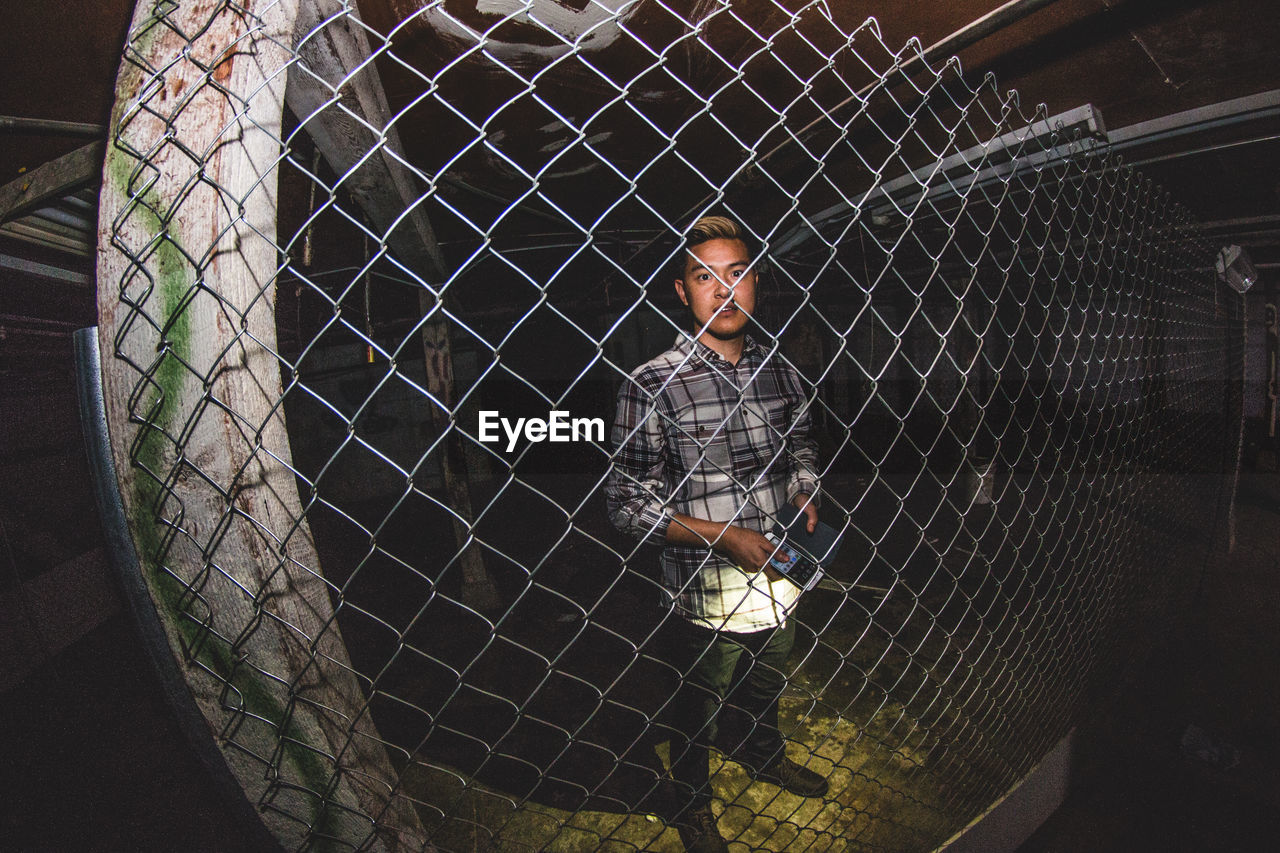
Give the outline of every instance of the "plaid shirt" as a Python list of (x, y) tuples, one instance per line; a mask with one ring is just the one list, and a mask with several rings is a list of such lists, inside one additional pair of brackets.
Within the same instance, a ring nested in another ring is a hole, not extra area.
[[(616, 455), (605, 488), (610, 519), (616, 528), (643, 541), (662, 545), (674, 512), (762, 531), (771, 530), (778, 510), (801, 492), (817, 497), (817, 447), (810, 434), (809, 402), (799, 375), (777, 351), (766, 351), (747, 335), (739, 363), (734, 366), (703, 344), (681, 334), (673, 348), (637, 368), (620, 389), (617, 416), (611, 433)], [(798, 588), (784, 579), (770, 584), (763, 572), (749, 574), (709, 548), (666, 545), (662, 556), (663, 586), (683, 617), (719, 630), (748, 633), (781, 625), (799, 597)]]

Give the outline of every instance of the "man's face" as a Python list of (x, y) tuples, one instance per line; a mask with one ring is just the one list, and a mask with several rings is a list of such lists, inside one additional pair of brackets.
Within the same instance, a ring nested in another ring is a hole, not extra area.
[(694, 246), (686, 256), (683, 277), (675, 281), (676, 292), (681, 300), (693, 312), (697, 331), (706, 331), (718, 338), (727, 340), (743, 335), (755, 306), (756, 292), (756, 277), (746, 245), (742, 240), (716, 238)]

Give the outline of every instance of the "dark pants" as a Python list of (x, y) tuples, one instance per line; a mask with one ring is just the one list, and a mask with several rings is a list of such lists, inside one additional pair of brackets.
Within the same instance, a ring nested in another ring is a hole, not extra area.
[(778, 700), (787, 682), (786, 662), (795, 638), (794, 620), (788, 620), (786, 627), (748, 633), (718, 632), (680, 621), (669, 638), (669, 659), (681, 672), (681, 681), (670, 707), (670, 721), (674, 730), (671, 740), (671, 775), (692, 809), (710, 804), (709, 763), (708, 747), (714, 744), (735, 760), (758, 770), (771, 765), (783, 756), (784, 742), (778, 727)]

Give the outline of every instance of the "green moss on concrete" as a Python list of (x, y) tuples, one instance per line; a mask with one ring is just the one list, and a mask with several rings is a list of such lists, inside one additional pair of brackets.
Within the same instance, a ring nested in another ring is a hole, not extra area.
[(234, 711), (262, 718), (280, 727), (280, 762), (295, 768), (302, 785), (315, 793), (308, 818), (314, 835), (310, 849), (350, 846), (326, 840), (338, 837), (344, 809), (335, 807), (327, 798), (334, 768), (307, 744), (309, 739), (269, 688), (267, 679), (233, 660), (231, 649), (186, 613), (189, 587), (164, 568), (164, 558), (175, 532), (159, 519), (166, 496), (162, 481), (169, 476), (179, 454), (171, 437), (180, 424), (180, 407), (189, 383), (200, 381), (188, 368), (194, 329), (187, 309), (194, 295), (195, 271), (171, 232), (158, 195), (150, 187), (139, 196), (129, 193), (135, 157), (111, 146), (108, 151), (105, 171), (109, 190), (129, 199), (126, 209), (131, 226), (149, 237), (147, 246), (127, 274), (149, 275), (154, 287), (147, 298), (158, 302), (141, 306), (161, 328), (157, 359), (147, 381), (147, 393), (134, 408), (143, 422), (130, 453), (134, 468), (139, 470), (131, 480), (130, 522), (143, 570), (159, 609), (178, 633), (191, 660), (209, 670), (240, 696), (242, 706)]

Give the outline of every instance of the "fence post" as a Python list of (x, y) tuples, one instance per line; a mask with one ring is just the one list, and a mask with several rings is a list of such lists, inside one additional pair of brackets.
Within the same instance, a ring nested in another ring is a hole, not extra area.
[(275, 239), (276, 191), (285, 70), (292, 58), (294, 0), (248, 1), (236, 6), (138, 3), (117, 84), (100, 206), (98, 281), (104, 394), (121, 496), (145, 575), (173, 648), (183, 650), (185, 678), (232, 770), (278, 840), (293, 847), (326, 838), (377, 849), (420, 849), (422, 830), (414, 810), (392, 797), (397, 778), (350, 662), (300, 501), (284, 421), (274, 310), (279, 248)]

